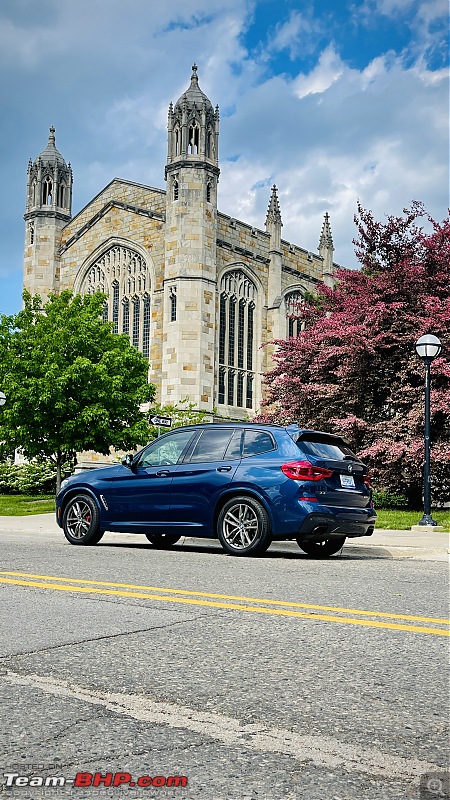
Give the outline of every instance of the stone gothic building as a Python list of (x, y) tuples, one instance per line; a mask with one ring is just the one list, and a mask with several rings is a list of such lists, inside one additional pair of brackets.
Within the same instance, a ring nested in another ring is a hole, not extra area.
[(261, 374), (270, 367), (271, 350), (260, 345), (273, 339), (297, 335), (299, 322), (291, 317), (299, 311), (304, 293), (314, 290), (318, 282), (331, 283), (333, 271), (333, 242), (327, 213), (324, 219), (317, 255), (281, 239), (282, 222), (276, 187), (272, 187), (264, 231), (217, 211), (217, 190), (219, 178), (219, 113), (199, 87), (197, 67), (193, 65), (190, 86), (168, 112), (168, 149), (165, 169), (166, 191), (115, 178), (77, 214), (72, 217), (72, 169), (56, 148), (54, 127), (44, 151), (28, 166), (24, 288), (43, 297), (69, 288), (78, 293), (105, 292), (108, 297), (103, 317), (111, 321), (115, 332), (128, 334), (131, 342), (149, 359), (149, 379), (157, 388), (157, 400), (172, 405), (188, 399), (195, 407), (233, 418), (246, 418), (258, 411), (261, 401)]

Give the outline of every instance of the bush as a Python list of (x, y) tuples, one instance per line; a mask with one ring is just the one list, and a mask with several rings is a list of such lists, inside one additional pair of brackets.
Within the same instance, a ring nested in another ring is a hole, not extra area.
[(18, 465), (10, 461), (0, 465), (0, 494), (47, 495), (55, 492), (56, 486), (56, 467), (49, 462), (41, 463), (34, 463), (32, 462)]
[(392, 509), (404, 509), (408, 508), (408, 500), (404, 495), (391, 492), (388, 489), (373, 490), (373, 501), (375, 508)]

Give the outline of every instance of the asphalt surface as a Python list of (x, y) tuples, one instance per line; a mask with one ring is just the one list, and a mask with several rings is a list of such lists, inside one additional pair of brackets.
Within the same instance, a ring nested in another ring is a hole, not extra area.
[[(425, 529), (421, 532), (376, 529), (372, 536), (346, 540), (344, 547), (345, 554), (383, 558), (418, 558), (428, 560), (438, 560), (447, 562), (450, 551), (450, 535), (446, 531)], [(18, 534), (23, 535), (39, 533), (46, 541), (53, 542), (55, 535), (60, 538), (61, 532), (56, 522), (54, 513), (21, 517), (0, 517), (0, 535)], [(272, 543), (270, 550), (271, 555), (276, 551), (298, 553), (298, 547), (295, 542)], [(183, 537), (180, 543), (187, 547), (194, 545), (199, 547), (212, 545), (212, 540), (206, 540)], [(136, 543), (134, 535), (121, 535), (120, 542)], [(110, 541), (119, 541), (115, 533)], [(143, 537), (138, 537), (138, 541), (144, 541)]]
[[(96, 548), (70, 547), (48, 514), (37, 518), (1, 518), (0, 609), (0, 689), (2, 701), (0, 796), (19, 798), (158, 798), (186, 800), (395, 800), (445, 798), (448, 784), (448, 637), (448, 579), (446, 534), (434, 533), (432, 543), (408, 539), (346, 545), (339, 556), (322, 561), (306, 558), (295, 544), (275, 543), (261, 559), (239, 559), (225, 555), (216, 541), (183, 540), (170, 551), (156, 551), (140, 536), (106, 535)], [(129, 774), (129, 782), (117, 787), (38, 787), (35, 776), (74, 776), (78, 773)], [(187, 776), (186, 787), (129, 787), (140, 776)], [(6, 775), (35, 777), (35, 785), (6, 787)]]

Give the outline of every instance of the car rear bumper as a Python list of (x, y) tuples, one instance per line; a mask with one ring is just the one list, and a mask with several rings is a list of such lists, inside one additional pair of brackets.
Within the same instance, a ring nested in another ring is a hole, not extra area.
[(336, 511), (313, 512), (306, 517), (299, 530), (298, 539), (305, 541), (319, 541), (327, 538), (345, 536), (350, 538), (355, 537), (369, 536), (373, 534), (376, 518), (376, 512), (372, 509), (350, 509), (344, 508)]

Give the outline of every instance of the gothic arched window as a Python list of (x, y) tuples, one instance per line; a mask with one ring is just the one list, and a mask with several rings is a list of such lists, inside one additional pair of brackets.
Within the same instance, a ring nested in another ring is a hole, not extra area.
[(172, 322), (176, 321), (177, 315), (177, 301), (176, 286), (170, 288), (170, 321)]
[(43, 182), (42, 187), (42, 205), (52, 205), (52, 182), (50, 178), (46, 177)]
[(195, 121), (189, 126), (188, 147), (188, 152), (191, 154), (199, 154), (199, 145), (200, 131), (197, 123)]
[(179, 127), (177, 126), (174, 131), (175, 149), (175, 156), (179, 156), (181, 152), (181, 132)]
[(206, 157), (211, 158), (212, 158), (212, 133), (210, 128), (208, 128), (206, 132)]
[(219, 300), (219, 366), (218, 403), (248, 409), (253, 408), (254, 360), (254, 312), (257, 294), (255, 285), (241, 270), (237, 269), (224, 275), (221, 282)]
[(150, 302), (150, 296), (146, 293), (143, 300), (143, 336), (142, 349), (143, 355), (147, 358), (149, 357), (150, 345), (150, 323), (151, 319)]
[(109, 320), (113, 322), (113, 331), (125, 333), (130, 336), (131, 343), (148, 357), (150, 349), (151, 317), (150, 306), (150, 293), (151, 285), (149, 271), (145, 260), (140, 254), (125, 246), (118, 244), (111, 247), (90, 266), (82, 282), (79, 290), (81, 294), (91, 294), (100, 291), (110, 296), (105, 304), (103, 315), (105, 321)]
[(57, 204), (60, 208), (64, 208), (65, 206), (65, 184), (61, 183), (58, 188), (58, 195)]
[(178, 200), (179, 198), (179, 185), (177, 180), (174, 180), (173, 185), (173, 200)]
[(139, 348), (140, 332), (140, 298), (136, 296), (132, 301), (133, 312), (132, 335), (132, 343), (134, 347)]
[(118, 334), (119, 307), (119, 284), (117, 280), (115, 280), (112, 285), (113, 293), (113, 301), (112, 310), (113, 332)]
[(207, 202), (211, 202), (211, 182), (208, 182), (206, 188), (206, 198)]
[(295, 338), (299, 335), (300, 331), (304, 329), (305, 325), (304, 318), (304, 297), (300, 291), (296, 290), (289, 293), (285, 296), (285, 307), (287, 324), (286, 331), (286, 338)]
[(130, 309), (130, 303), (129, 298), (124, 298), (122, 305), (122, 332), (129, 334)]

